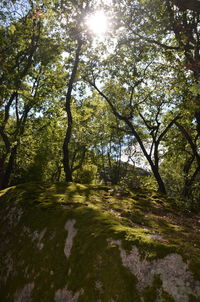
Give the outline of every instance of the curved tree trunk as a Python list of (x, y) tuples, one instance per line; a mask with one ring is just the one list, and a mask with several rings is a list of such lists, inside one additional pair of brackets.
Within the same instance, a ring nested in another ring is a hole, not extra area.
[(71, 111), (71, 99), (73, 87), (75, 80), (79, 63), (80, 54), (82, 45), (82, 42), (79, 38), (77, 41), (77, 47), (72, 72), (70, 77), (66, 96), (65, 107), (67, 115), (67, 128), (64, 140), (63, 147), (63, 163), (65, 175), (65, 178), (67, 182), (71, 182), (73, 179), (72, 175), (72, 171), (70, 163), (69, 146), (71, 138), (72, 133), (72, 129), (73, 119)]
[(160, 135), (157, 141), (155, 141), (155, 151), (154, 158), (155, 164), (153, 161), (151, 157), (148, 153), (142, 140), (142, 139), (131, 121), (126, 117), (120, 114), (112, 102), (103, 92), (99, 90), (95, 83), (88, 81), (98, 92), (107, 102), (111, 108), (112, 111), (115, 116), (120, 120), (124, 121), (131, 131), (133, 135), (136, 139), (142, 151), (150, 166), (157, 183), (158, 187), (158, 191), (163, 194), (167, 194), (166, 190), (165, 185), (159, 172), (159, 163), (158, 150), (158, 146), (161, 140), (167, 132), (172, 126), (179, 117), (180, 116), (176, 116), (168, 125), (165, 129)]
[(192, 187), (197, 177), (200, 173), (200, 168), (198, 167), (197, 167), (193, 174), (190, 178), (186, 178), (183, 190), (183, 193), (182, 193), (184, 197), (188, 198), (191, 197), (192, 193)]

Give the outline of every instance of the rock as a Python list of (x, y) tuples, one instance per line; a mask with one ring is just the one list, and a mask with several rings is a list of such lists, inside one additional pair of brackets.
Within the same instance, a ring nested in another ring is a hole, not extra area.
[(56, 291), (54, 299), (55, 302), (77, 302), (80, 295), (82, 295), (84, 293), (83, 289), (82, 289), (74, 294), (71, 292), (67, 290), (67, 288), (63, 289), (60, 289)]
[(14, 302), (22, 302), (31, 301), (31, 297), (32, 291), (34, 287), (34, 283), (28, 283), (30, 284), (26, 284), (22, 289), (17, 291), (14, 296)]
[[(158, 233), (151, 235), (148, 229), (141, 229), (138, 237), (136, 226), (130, 227), (125, 225), (121, 217), (115, 217), (111, 211), (103, 212), (92, 204), (77, 203), (75, 207), (63, 207), (60, 200), (56, 201), (52, 195), (52, 202), (44, 197), (42, 201), (36, 193), (36, 188), (32, 187), (28, 189), (24, 185), (1, 192), (0, 205), (1, 209), (0, 216), (2, 223), (0, 227), (1, 242), (0, 249), (0, 301), (7, 302), (112, 302), (147, 302), (151, 301), (160, 302), (168, 301), (183, 302), (200, 301), (200, 290), (199, 271), (193, 272), (191, 268), (196, 266), (194, 262), (191, 266), (191, 255), (180, 254), (180, 249), (173, 250), (167, 241)], [(47, 187), (42, 196), (49, 194)], [(15, 201), (13, 204), (13, 196), (15, 196)]]

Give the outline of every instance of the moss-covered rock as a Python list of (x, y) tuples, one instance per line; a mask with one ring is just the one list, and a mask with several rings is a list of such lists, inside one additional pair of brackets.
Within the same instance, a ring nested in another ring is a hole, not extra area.
[(172, 301), (183, 302), (200, 301), (200, 251), (199, 234), (200, 226), (198, 216), (182, 213), (175, 208), (173, 203), (152, 192), (137, 192), (125, 194), (119, 190), (106, 187), (72, 184), (68, 185), (64, 184), (45, 185), (37, 184), (27, 184), (9, 188), (0, 192), (0, 232), (1, 236), (0, 253), (0, 301), (29, 302), (127, 302)]

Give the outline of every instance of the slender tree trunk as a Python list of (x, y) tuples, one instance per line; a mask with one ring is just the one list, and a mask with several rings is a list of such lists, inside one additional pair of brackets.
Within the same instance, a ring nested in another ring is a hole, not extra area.
[(11, 175), (13, 171), (13, 168), (17, 152), (17, 144), (11, 151), (10, 155), (9, 160), (5, 169), (5, 171), (2, 176), (2, 179), (0, 181), (0, 189), (3, 189), (9, 186), (10, 180)]
[(196, 159), (198, 165), (200, 168), (200, 156), (198, 152), (196, 143), (193, 140), (191, 136), (188, 132), (181, 124), (176, 121), (175, 124), (181, 132), (189, 144)]
[[(66, 134), (64, 139), (63, 148), (63, 163), (65, 175), (65, 178), (67, 182), (71, 182), (73, 180), (72, 176), (72, 172), (70, 162), (69, 149), (69, 145), (71, 137), (72, 131), (72, 121), (73, 123), (70, 105), (70, 101), (69, 99), (66, 103), (66, 109), (68, 122), (67, 120), (67, 129)], [(71, 97), (70, 98), (71, 100)]]
[(104, 181), (105, 185), (107, 185), (107, 172), (105, 168), (105, 162), (104, 149), (102, 141), (101, 142), (101, 155), (102, 167), (101, 171), (102, 169), (102, 177)]
[(71, 138), (72, 133), (72, 129), (73, 119), (71, 111), (71, 99), (73, 87), (75, 80), (79, 63), (80, 54), (82, 45), (82, 42), (79, 38), (77, 42), (77, 46), (74, 63), (69, 81), (66, 97), (65, 106), (66, 111), (67, 115), (67, 128), (64, 140), (63, 147), (63, 163), (65, 175), (65, 178), (67, 182), (71, 182), (73, 180), (71, 167), (70, 163), (69, 146)]
[(189, 179), (188, 176), (185, 180), (185, 182), (182, 195), (187, 198), (191, 197), (192, 193), (192, 187), (195, 181), (197, 176), (198, 176), (200, 172), (200, 168), (198, 167), (197, 167), (193, 174)]

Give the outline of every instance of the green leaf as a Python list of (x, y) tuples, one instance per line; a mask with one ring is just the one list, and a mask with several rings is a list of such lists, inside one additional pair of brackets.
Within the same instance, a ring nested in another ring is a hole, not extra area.
[(12, 23), (9, 28), (9, 32), (12, 34), (14, 34), (14, 33), (16, 29), (16, 28)]

